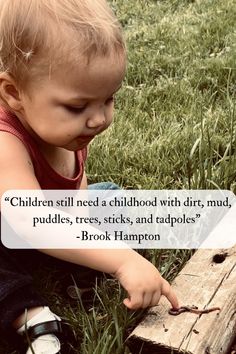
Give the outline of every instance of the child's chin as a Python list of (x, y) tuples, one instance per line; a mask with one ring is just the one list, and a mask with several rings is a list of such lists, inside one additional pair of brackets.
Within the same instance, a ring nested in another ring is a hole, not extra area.
[(88, 146), (89, 142), (84, 143), (86, 142), (82, 143), (72, 143), (65, 146), (63, 146), (63, 148), (69, 151), (76, 151), (81, 150)]

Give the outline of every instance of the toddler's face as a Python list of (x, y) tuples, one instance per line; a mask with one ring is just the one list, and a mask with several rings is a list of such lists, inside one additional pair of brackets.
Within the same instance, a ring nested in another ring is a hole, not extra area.
[(114, 58), (98, 57), (91, 60), (89, 64), (85, 63), (81, 63), (76, 70), (67, 68), (51, 75), (53, 76), (41, 81), (39, 85), (34, 84), (29, 95), (23, 93), (22, 100), (22, 110), (20, 118), (24, 125), (39, 143), (61, 147), (73, 151), (81, 149), (88, 145), (95, 136), (103, 131), (111, 124), (113, 116), (114, 100), (113, 102), (115, 92), (120, 88), (125, 72), (125, 60), (119, 60)]

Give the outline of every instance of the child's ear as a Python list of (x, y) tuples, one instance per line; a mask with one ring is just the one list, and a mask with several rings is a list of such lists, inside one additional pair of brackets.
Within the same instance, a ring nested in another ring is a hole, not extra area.
[(9, 73), (0, 73), (0, 96), (3, 102), (10, 108), (14, 111), (20, 111), (22, 107), (20, 95), (20, 92), (14, 80)]

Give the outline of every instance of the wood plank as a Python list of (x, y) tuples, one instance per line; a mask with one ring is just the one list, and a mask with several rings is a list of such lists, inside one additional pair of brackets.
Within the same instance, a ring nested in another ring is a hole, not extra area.
[[(197, 315), (192, 313), (183, 313), (177, 316), (172, 316), (168, 314), (170, 305), (166, 298), (162, 297), (159, 305), (149, 309), (146, 316), (143, 320), (134, 330), (129, 337), (127, 343), (132, 353), (137, 353), (174, 354), (178, 353), (195, 354), (226, 354), (236, 334), (236, 247), (225, 250), (198, 250), (185, 266), (176, 278), (172, 285), (179, 299), (181, 305), (195, 305), (202, 309), (212, 307), (220, 307), (221, 311), (212, 312), (208, 314)], [(220, 264), (212, 260), (222, 261)], [(216, 254), (221, 256), (216, 257)]]

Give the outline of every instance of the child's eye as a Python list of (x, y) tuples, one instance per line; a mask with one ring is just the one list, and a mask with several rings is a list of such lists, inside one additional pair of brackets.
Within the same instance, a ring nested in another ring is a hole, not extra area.
[(114, 96), (111, 96), (111, 97), (107, 99), (105, 103), (108, 104), (112, 102), (114, 102)]
[(65, 109), (71, 113), (77, 114), (81, 113), (85, 110), (86, 106), (82, 106), (80, 107), (74, 106), (66, 105), (63, 107), (67, 108)]

